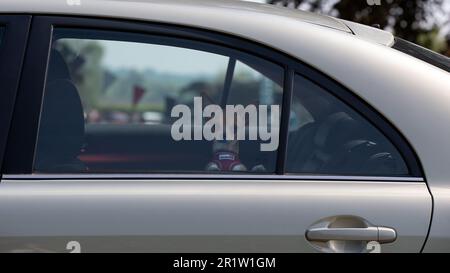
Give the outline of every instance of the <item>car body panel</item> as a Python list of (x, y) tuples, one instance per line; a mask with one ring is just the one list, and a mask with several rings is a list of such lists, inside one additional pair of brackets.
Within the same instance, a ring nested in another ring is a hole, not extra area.
[[(327, 27), (347, 32), (351, 32), (349, 28), (343, 23), (333, 18), (328, 16), (299, 11), (290, 10), (275, 6), (240, 1), (218, 0), (213, 1), (203, 0), (172, 0), (168, 1), (162, 0), (138, 0), (124, 1), (110, 0), (78, 1), (70, 1), (46, 0), (39, 3), (25, 0), (7, 1), (0, 3), (0, 11), (11, 13), (15, 12), (41, 14), (39, 13), (71, 15), (89, 15), (107, 17), (136, 19), (175, 23), (194, 26), (196, 23), (209, 17), (211, 19), (215, 16), (220, 16), (219, 21), (225, 22), (224, 19), (234, 14), (238, 16), (246, 15), (279, 17), (281, 19), (298, 21)], [(227, 24), (234, 24), (231, 20)], [(208, 28), (214, 28), (213, 24)], [(202, 24), (201, 27), (206, 26)]]
[(368, 216), (367, 221), (377, 225), (391, 226), (398, 232), (398, 239), (393, 243), (381, 245), (381, 252), (418, 252), (423, 245), (431, 212), (431, 200), (424, 183), (416, 182), (373, 182), (274, 180), (197, 180), (103, 180), (26, 180), (4, 179), (0, 185), (0, 218), (4, 220), (0, 226), (0, 251), (29, 252), (65, 251), (66, 244), (73, 240), (80, 242), (83, 252), (113, 251), (128, 252), (231, 252), (310, 252), (315, 250), (304, 236), (306, 229), (322, 217), (337, 215), (351, 215)]
[(368, 26), (361, 24), (345, 20), (340, 20), (347, 25), (358, 38), (388, 46), (392, 46), (394, 42), (394, 37), (391, 32), (386, 31), (373, 27)]

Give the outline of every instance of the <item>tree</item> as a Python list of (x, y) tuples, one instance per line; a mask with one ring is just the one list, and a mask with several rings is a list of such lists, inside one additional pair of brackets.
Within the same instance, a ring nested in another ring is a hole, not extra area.
[[(419, 43), (427, 41), (423, 46), (429, 46), (434, 43), (421, 38), (425, 36), (438, 38), (435, 32), (441, 27), (435, 19), (435, 13), (440, 13), (441, 16), (450, 16), (442, 10), (443, 0), (419, 0), (397, 1), (391, 0), (381, 1), (381, 5), (369, 5), (367, 1), (363, 0), (358, 1), (352, 0), (269, 0), (267, 3), (305, 9), (311, 11), (324, 13), (336, 16), (343, 19), (358, 22), (367, 25), (378, 25), (383, 29), (391, 30), (397, 36), (412, 42)], [(441, 52), (445, 52), (450, 46), (447, 45), (439, 48)]]
[(72, 78), (80, 94), (84, 109), (88, 111), (96, 107), (100, 101), (100, 92), (102, 89), (104, 79), (104, 75), (101, 62), (103, 57), (104, 49), (102, 45), (95, 41), (76, 40), (68, 39), (61, 39), (56, 43), (55, 47), (62, 55), (67, 64)]

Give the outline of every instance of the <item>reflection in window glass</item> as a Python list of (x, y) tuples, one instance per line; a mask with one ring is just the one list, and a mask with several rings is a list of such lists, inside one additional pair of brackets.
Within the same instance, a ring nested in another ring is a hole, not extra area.
[[(40, 172), (251, 172), (274, 173), (278, 138), (279, 111), (282, 95), (283, 70), (276, 65), (243, 53), (221, 49), (207, 45), (162, 38), (148, 38), (142, 35), (101, 32), (89, 31), (57, 30), (53, 41), (35, 159), (35, 171)], [(234, 118), (226, 117), (228, 106), (242, 106), (245, 112), (238, 112)], [(265, 114), (266, 122), (259, 123), (261, 114)], [(215, 109), (209, 116), (206, 109)], [(229, 120), (234, 120), (234, 125), (229, 126)]]
[(324, 174), (382, 176), (397, 176), (408, 175), (408, 170), (400, 154), (387, 138), (370, 123), (349, 107), (316, 84), (298, 75), (295, 77), (293, 98), (291, 111), (286, 172), (293, 173)]
[(191, 102), (194, 96), (202, 95), (214, 101), (218, 100), (224, 79), (225, 71), (228, 61), (227, 57), (211, 53), (170, 46), (131, 42), (81, 39), (59, 39), (55, 45), (55, 49), (62, 54), (69, 67), (74, 82), (79, 92), (87, 119), (87, 124), (98, 123), (164, 123), (168, 118), (167, 114), (171, 103), (175, 100), (186, 103)]

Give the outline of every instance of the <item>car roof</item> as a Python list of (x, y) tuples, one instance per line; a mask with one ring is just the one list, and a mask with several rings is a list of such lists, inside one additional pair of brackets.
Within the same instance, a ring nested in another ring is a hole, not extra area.
[[(393, 35), (386, 31), (320, 14), (271, 5), (239, 0), (38, 0), (2, 0), (0, 3), (0, 13), (33, 13), (48, 14), (71, 15), (84, 15), (104, 17), (110, 17), (153, 21), (157, 21), (188, 24), (189, 22), (181, 20), (179, 11), (189, 10), (198, 15), (200, 20), (206, 13), (213, 14), (223, 11), (230, 11), (248, 13), (248, 22), (256, 14), (270, 16), (281, 16), (288, 20), (293, 20), (344, 32), (351, 33), (362, 39), (384, 45), (391, 46), (394, 40)], [(204, 28), (214, 28), (203, 22), (203, 24), (197, 24), (191, 20), (190, 23), (194, 26)], [(214, 19), (207, 16), (206, 20)]]
[[(95, 14), (99, 16), (116, 15), (119, 10), (122, 17), (141, 19), (151, 19), (154, 14), (150, 11), (154, 9), (166, 8), (167, 11), (173, 11), (187, 9), (201, 11), (207, 10), (211, 11), (216, 10), (232, 10), (250, 13), (259, 13), (282, 16), (292, 19), (299, 20), (309, 23), (349, 32), (349, 28), (343, 23), (332, 17), (296, 10), (289, 9), (276, 6), (244, 1), (232, 0), (38, 0), (2, 0), (0, 3), (0, 12), (40, 13), (63, 14), (83, 14), (90, 15)], [(142, 18), (141, 14), (136, 14), (133, 7), (143, 10), (147, 10), (149, 14), (148, 18)]]
[[(226, 11), (230, 12), (249, 13), (246, 21), (251, 22), (253, 17), (259, 15), (283, 17), (286, 21), (292, 20), (353, 34), (359, 38), (380, 44), (391, 46), (394, 40), (393, 35), (386, 31), (320, 14), (271, 5), (238, 0), (38, 0), (1, 0), (0, 5), (0, 13), (31, 13), (69, 15), (83, 15), (120, 18), (188, 24), (198, 27), (215, 29), (213, 25), (209, 26), (206, 22), (214, 19), (211, 15)], [(198, 17), (198, 23), (194, 20), (183, 20), (180, 12), (188, 10)], [(217, 28), (214, 30), (223, 30)]]
[(388, 46), (392, 46), (394, 43), (394, 36), (390, 32), (377, 28), (357, 23), (345, 20), (339, 19), (343, 23), (352, 30), (353, 34), (359, 38), (368, 41)]

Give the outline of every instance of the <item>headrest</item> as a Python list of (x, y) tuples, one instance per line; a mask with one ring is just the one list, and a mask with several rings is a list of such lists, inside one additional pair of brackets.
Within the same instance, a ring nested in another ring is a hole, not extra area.
[(320, 147), (324, 150), (333, 150), (343, 145), (354, 138), (357, 133), (357, 122), (347, 114), (343, 112), (337, 112), (327, 117), (319, 126), (315, 135), (314, 140), (315, 144)]
[(81, 103), (76, 87), (68, 80), (60, 80), (49, 82), (45, 91), (44, 100), (39, 130), (38, 146), (38, 156), (35, 158), (42, 158), (47, 161), (64, 163), (69, 160), (73, 160), (80, 152), (84, 138), (84, 117)]
[(51, 56), (48, 69), (47, 77), (48, 81), (50, 81), (58, 79), (71, 79), (68, 67), (65, 61), (60, 52), (52, 48), (50, 57)]
[(45, 170), (48, 165), (63, 164), (73, 160), (79, 155), (84, 139), (84, 118), (83, 109), (77, 89), (71, 81), (67, 66), (59, 52), (53, 50), (48, 70), (48, 74), (46, 88), (44, 96), (40, 122), (35, 166), (38, 170), (42, 166)]

